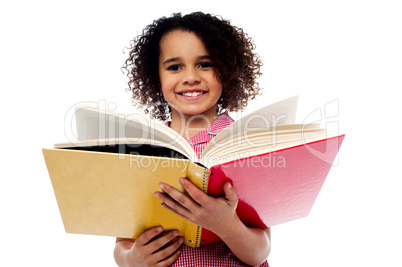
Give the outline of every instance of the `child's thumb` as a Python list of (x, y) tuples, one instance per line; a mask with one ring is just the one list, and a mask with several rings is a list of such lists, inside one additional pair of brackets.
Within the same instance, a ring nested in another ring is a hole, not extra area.
[(238, 198), (236, 190), (232, 184), (228, 181), (224, 184), (224, 188), (225, 196), (228, 200), (230, 202), (232, 202), (237, 203), (238, 199)]

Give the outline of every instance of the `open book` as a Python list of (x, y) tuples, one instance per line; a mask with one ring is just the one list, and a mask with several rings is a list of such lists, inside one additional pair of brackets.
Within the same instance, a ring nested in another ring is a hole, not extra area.
[(199, 159), (186, 139), (170, 128), (158, 122), (137, 114), (125, 114), (120, 112), (103, 109), (97, 105), (81, 104), (77, 105), (75, 115), (77, 126), (77, 139), (66, 143), (55, 144), (56, 148), (69, 148), (85, 147), (89, 149), (97, 147), (112, 147), (122, 153), (144, 153), (153, 156), (168, 156), (168, 153), (173, 153), (173, 157), (181, 157), (189, 159), (194, 162), (198, 162), (204, 166), (209, 167), (217, 163), (222, 163), (287, 147), (293, 144), (300, 144), (330, 137), (326, 131), (317, 124), (303, 125), (294, 125), (298, 97), (295, 96), (267, 106), (239, 119), (219, 133), (207, 146)]
[(160, 201), (152, 193), (159, 190), (158, 183), (163, 181), (183, 190), (177, 179), (187, 177), (202, 190), (210, 195), (218, 197), (223, 195), (223, 184), (229, 180), (235, 187), (239, 197), (237, 212), (242, 221), (248, 226), (264, 228), (307, 216), (319, 192), (344, 137), (329, 133), (317, 124), (303, 125), (294, 125), (298, 97), (293, 97), (268, 106), (250, 114), (233, 123), (217, 135), (207, 146), (199, 160), (186, 140), (170, 128), (141, 116), (126, 115), (93, 107), (77, 106), (76, 114), (77, 130), (77, 141), (56, 144), (54, 149), (42, 149), (66, 231), (72, 233), (91, 234), (135, 238), (148, 228), (161, 225), (166, 229), (178, 229), (180, 234), (184, 236), (186, 245), (196, 247), (220, 240), (213, 233), (181, 218), (160, 206)]

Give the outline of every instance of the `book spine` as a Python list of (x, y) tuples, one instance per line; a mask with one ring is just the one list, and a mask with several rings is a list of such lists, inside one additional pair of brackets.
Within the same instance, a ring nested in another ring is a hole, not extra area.
[[(208, 187), (208, 180), (209, 174), (208, 169), (202, 166), (190, 162), (190, 166), (188, 168), (187, 178), (199, 188), (204, 192), (207, 193)], [(188, 221), (186, 229), (186, 237), (187, 237), (185, 241), (186, 245), (193, 247), (200, 247), (201, 243), (202, 227), (193, 223), (189, 222)]]
[(204, 169), (203, 177), (203, 181), (202, 190), (204, 193), (209, 193), (207, 192), (208, 190), (208, 185), (209, 177), (209, 173), (208, 169)]
[[(208, 169), (204, 168), (203, 171), (203, 176), (202, 180), (203, 182), (202, 187), (202, 191), (205, 193), (207, 193), (208, 189), (209, 173)], [(201, 244), (202, 228), (201, 226), (197, 225), (196, 243), (196, 247), (200, 247)]]

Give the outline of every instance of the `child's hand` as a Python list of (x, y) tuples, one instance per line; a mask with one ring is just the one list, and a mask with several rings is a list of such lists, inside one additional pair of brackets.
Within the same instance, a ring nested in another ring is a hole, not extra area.
[(232, 185), (228, 182), (225, 183), (224, 188), (225, 197), (216, 198), (209, 196), (199, 189), (192, 183), (188, 180), (184, 178), (180, 178), (180, 182), (189, 195), (183, 193), (177, 189), (165, 183), (160, 183), (160, 187), (166, 193), (155, 192), (155, 195), (164, 202), (162, 206), (190, 221), (210, 230), (219, 236), (229, 233), (228, 225), (231, 225), (232, 220), (238, 220), (236, 210), (238, 199), (236, 191)]
[(176, 230), (172, 231), (164, 232), (163, 231), (162, 227), (156, 227), (146, 231), (138, 237), (132, 247), (128, 253), (129, 266), (142, 266), (146, 267), (151, 266), (168, 266), (174, 262), (177, 258), (180, 252), (178, 249), (184, 240), (181, 238), (177, 238), (178, 233)]

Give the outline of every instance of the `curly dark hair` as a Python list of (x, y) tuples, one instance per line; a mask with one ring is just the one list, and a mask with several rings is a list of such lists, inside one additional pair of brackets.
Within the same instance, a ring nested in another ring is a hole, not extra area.
[(179, 13), (175, 13), (170, 17), (162, 17), (144, 28), (141, 34), (131, 41), (129, 55), (122, 68), (127, 72), (129, 89), (132, 93), (132, 99), (135, 106), (142, 108), (154, 118), (164, 120), (169, 118), (171, 110), (168, 104), (162, 95), (158, 69), (160, 49), (159, 45), (161, 40), (166, 34), (176, 30), (188, 31), (193, 33), (202, 40), (211, 58), (218, 81), (222, 84), (222, 94), (217, 104), (217, 112), (242, 110), (247, 104), (249, 99), (254, 99), (261, 91), (256, 79), (261, 75), (260, 68), (262, 64), (258, 55), (252, 51), (256, 48), (251, 39), (241, 28), (231, 25), (229, 21), (213, 15), (200, 12), (195, 12), (184, 16)]

